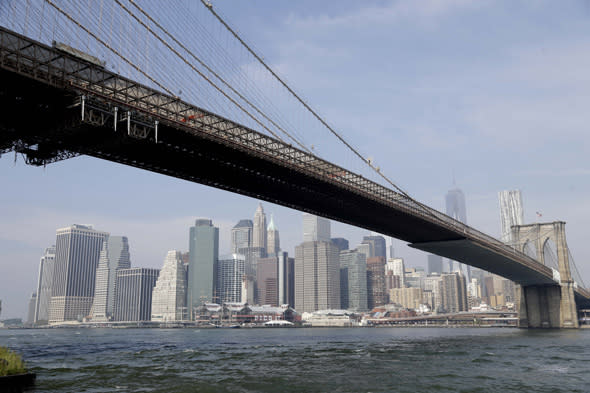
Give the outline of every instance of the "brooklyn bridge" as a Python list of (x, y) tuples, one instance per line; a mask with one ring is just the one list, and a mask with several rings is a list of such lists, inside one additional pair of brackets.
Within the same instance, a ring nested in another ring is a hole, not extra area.
[[(329, 129), (383, 181), (377, 182), (318, 156), (292, 133), (287, 132), (258, 107), (244, 104), (239, 89), (220, 78), (215, 85), (228, 102), (246, 114), (247, 124), (228, 118), (211, 107), (205, 108), (187, 101), (132, 59), (125, 58), (126, 66), (142, 77), (141, 81), (121, 74), (104, 63), (97, 54), (76, 48), (73, 43), (54, 41), (47, 37), (32, 37), (5, 27), (0, 27), (0, 154), (13, 151), (22, 154), (30, 165), (43, 166), (80, 155), (86, 155), (214, 187), (311, 213), (397, 238), (415, 248), (483, 269), (519, 283), (519, 327), (578, 328), (578, 310), (590, 305), (590, 292), (576, 275), (576, 269), (566, 241), (565, 223), (560, 221), (512, 227), (514, 244), (506, 244), (415, 200), (389, 180), (338, 133)], [(129, 15), (129, 23), (136, 23), (178, 59), (170, 62), (170, 67), (182, 63), (204, 78), (213, 79), (218, 72), (206, 64), (190, 59), (181, 43), (144, 10), (117, 2)], [(98, 47), (118, 55), (111, 42), (96, 31), (94, 24), (47, 0), (41, 4), (75, 29), (69, 36), (84, 35)], [(545, 245), (550, 241), (556, 245), (557, 264), (551, 267)], [(525, 252), (532, 247), (535, 255)]]

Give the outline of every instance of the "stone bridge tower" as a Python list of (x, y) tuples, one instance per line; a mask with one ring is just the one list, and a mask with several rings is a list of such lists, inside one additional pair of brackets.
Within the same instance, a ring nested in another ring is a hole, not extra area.
[(571, 275), (568, 251), (565, 234), (565, 222), (557, 221), (555, 222), (512, 226), (512, 238), (518, 250), (526, 253), (535, 258), (542, 264), (547, 265), (545, 251), (547, 242), (552, 241), (556, 248), (559, 275), (554, 274), (555, 285), (534, 285), (521, 287), (517, 297), (520, 301), (519, 310), (519, 327), (526, 328), (579, 328), (578, 322), (577, 309), (574, 296), (574, 282)]

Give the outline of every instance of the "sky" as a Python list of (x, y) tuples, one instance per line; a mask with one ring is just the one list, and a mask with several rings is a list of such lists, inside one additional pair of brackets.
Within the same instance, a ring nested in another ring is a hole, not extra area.
[[(296, 2), (213, 0), (213, 7), (264, 55), (265, 60), (330, 121), (331, 125), (413, 197), (443, 212), (445, 193), (455, 185), (465, 192), (468, 224), (498, 238), (500, 226), (497, 192), (508, 189), (521, 189), (526, 223), (565, 220), (568, 244), (584, 280), (590, 283), (590, 249), (586, 243), (590, 221), (590, 134), (587, 129), (590, 122), (590, 3), (585, 1), (488, 1), (484, 0), (364, 1), (300, 1)], [(220, 254), (229, 252), (229, 230), (239, 219), (252, 218), (259, 200), (93, 158), (79, 157), (42, 168), (26, 166), (22, 158), (8, 152), (0, 158), (0, 297), (3, 309), (0, 318), (25, 317), (28, 299), (36, 286), (39, 260), (45, 247), (55, 243), (55, 230), (73, 224), (91, 224), (98, 229), (129, 237), (132, 265), (160, 268), (168, 249), (188, 250), (188, 230), (197, 217), (209, 217), (220, 230)], [(267, 215), (273, 212), (283, 248), (291, 254), (302, 239), (301, 212), (262, 202)], [(395, 257), (404, 257), (408, 266), (425, 266), (427, 256), (394, 239)], [(354, 248), (368, 231), (333, 222), (332, 236), (347, 238)], [(325, 145), (338, 143), (325, 134)]]

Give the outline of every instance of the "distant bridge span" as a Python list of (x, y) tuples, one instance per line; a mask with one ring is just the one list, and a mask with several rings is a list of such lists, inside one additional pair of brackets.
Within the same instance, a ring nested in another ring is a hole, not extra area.
[[(42, 165), (83, 154), (144, 169), (238, 193), (329, 218), (407, 241), (412, 247), (453, 259), (505, 277), (523, 286), (557, 286), (551, 268), (487, 235), (381, 185), (294, 147), (119, 75), (91, 61), (48, 46), (0, 27), (0, 148), (0, 153), (14, 150), (23, 154), (29, 164)], [(583, 288), (573, 286), (577, 304), (590, 303), (590, 292)]]

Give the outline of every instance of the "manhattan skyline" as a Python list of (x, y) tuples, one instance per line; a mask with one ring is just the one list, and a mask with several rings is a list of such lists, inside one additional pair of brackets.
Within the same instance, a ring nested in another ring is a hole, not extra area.
[[(590, 255), (584, 243), (585, 227), (590, 221), (590, 211), (585, 203), (590, 187), (590, 169), (585, 158), (590, 142), (585, 127), (583, 92), (590, 83), (585, 76), (590, 42), (582, 38), (586, 29), (588, 13), (582, 3), (574, 2), (558, 7), (546, 2), (535, 8), (522, 2), (515, 10), (504, 4), (449, 3), (431, 11), (418, 4), (402, 6), (382, 1), (359, 4), (344, 1), (337, 9), (305, 2), (287, 9), (285, 5), (252, 7), (216, 4), (297, 88), (308, 96), (337, 128), (376, 160), (379, 166), (418, 200), (444, 212), (444, 197), (453, 169), (468, 201), (471, 225), (498, 238), (497, 191), (519, 187), (525, 196), (525, 223), (539, 221), (533, 212), (542, 211), (542, 221), (566, 220), (568, 243), (584, 278), (589, 276), (590, 269), (582, 264)], [(5, 299), (2, 318), (23, 314), (29, 294), (35, 287), (39, 260), (45, 248), (55, 243), (55, 228), (87, 223), (102, 230), (128, 236), (134, 265), (158, 268), (169, 249), (188, 249), (186, 230), (198, 217), (210, 217), (220, 229), (220, 253), (228, 253), (229, 230), (239, 219), (252, 218), (256, 200), (86, 157), (77, 158), (43, 168), (26, 167), (20, 158), (15, 165), (12, 153), (0, 157), (0, 174), (4, 186), (1, 201), (0, 246), (1, 298)], [(265, 212), (273, 213), (281, 234), (281, 247), (292, 255), (301, 238), (301, 213), (264, 202)], [(333, 237), (345, 237), (354, 248), (368, 232), (333, 222)], [(426, 255), (412, 251), (396, 240), (396, 253), (414, 265), (425, 265)], [(481, 24), (479, 40), (462, 37), (461, 28), (448, 29), (463, 20), (470, 28)], [(341, 59), (365, 57), (368, 71), (359, 76), (358, 64), (346, 66)], [(346, 32), (346, 22), (362, 28), (358, 38)], [(251, 20), (265, 20), (265, 29), (261, 32)], [(10, 306), (21, 290), (21, 307)], [(368, 39), (375, 45), (362, 46), (361, 41)], [(239, 18), (240, 12), (252, 19)], [(360, 98), (366, 103), (358, 108)], [(486, 35), (489, 27), (495, 34)]]

